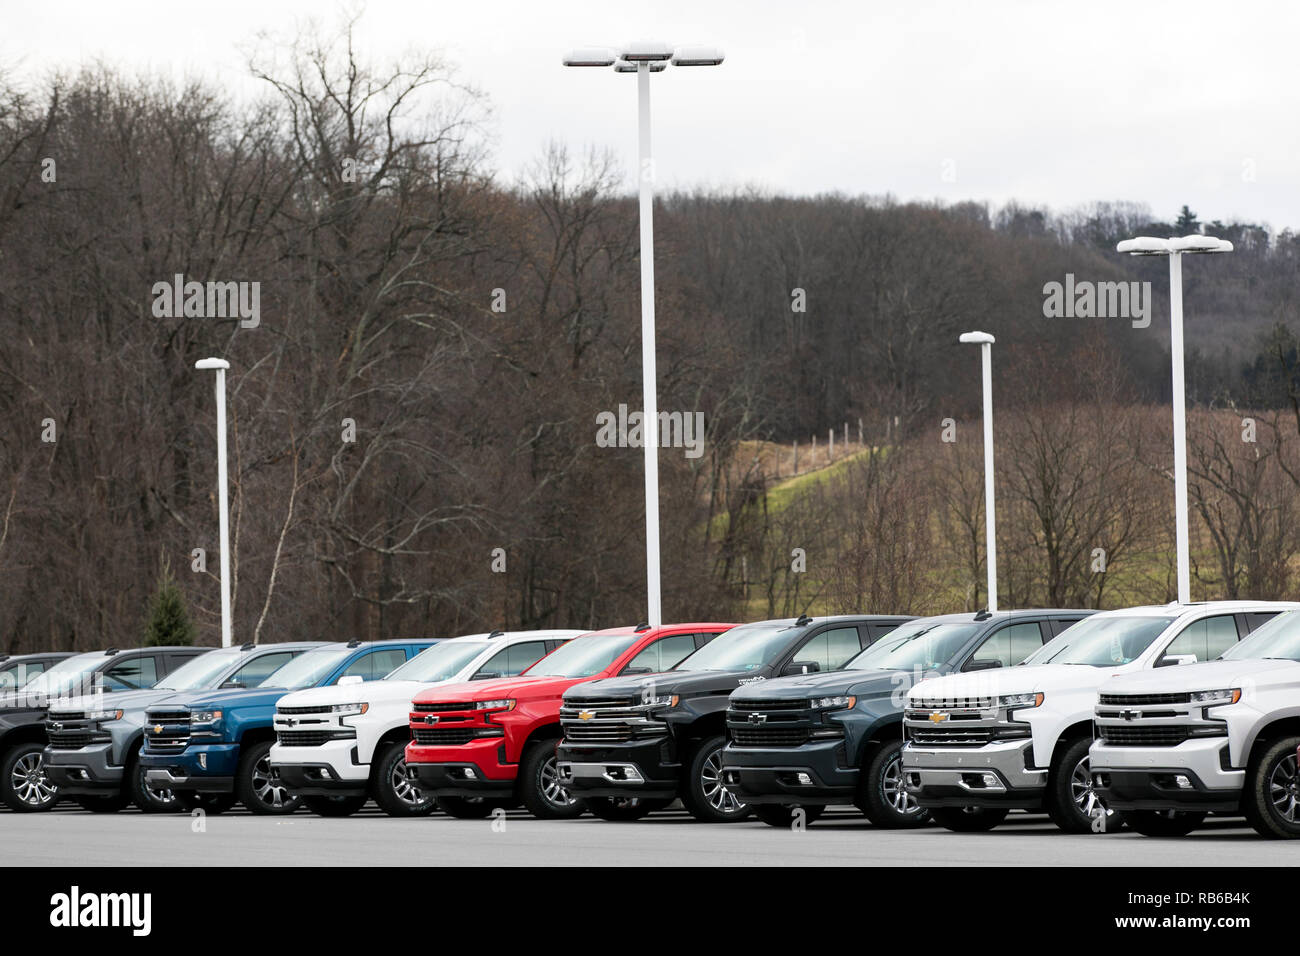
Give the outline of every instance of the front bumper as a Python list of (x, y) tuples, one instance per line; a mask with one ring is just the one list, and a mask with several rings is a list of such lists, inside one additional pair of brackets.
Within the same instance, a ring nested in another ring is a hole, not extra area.
[(1230, 768), (1227, 737), (1192, 739), (1174, 747), (1136, 747), (1108, 746), (1099, 741), (1089, 750), (1090, 766), (1098, 792), (1113, 810), (1134, 809), (1238, 812), (1245, 783), (1246, 771)]
[(947, 807), (984, 807), (1014, 809), (1041, 809), (1046, 789), (1048, 770), (1032, 768), (1032, 739), (1017, 739), (968, 748), (919, 748), (910, 742), (903, 747), (902, 756), (906, 791), (924, 808)]
[(671, 738), (660, 736), (642, 740), (597, 745), (581, 744), (562, 741), (557, 750), (557, 769), (562, 780), (578, 795), (597, 797), (618, 797), (629, 796), (670, 799), (678, 795), (681, 769)]
[(834, 739), (791, 748), (740, 747), (730, 742), (723, 751), (722, 760), (724, 782), (746, 803), (852, 804), (856, 801), (860, 774), (858, 767), (844, 765), (844, 739)]
[(146, 771), (146, 781), (153, 786), (176, 790), (194, 791), (204, 793), (228, 793), (234, 790), (234, 778), (238, 764), (239, 744), (210, 744), (206, 745), (191, 745), (179, 753), (167, 754), (141, 752), (140, 762)]
[(57, 785), (62, 795), (101, 795), (107, 792), (121, 791), (124, 775), (124, 768), (112, 764), (112, 742), (106, 742), (73, 750), (46, 748), (43, 755), (44, 770), (51, 781)]
[(451, 746), (422, 745), (414, 743), (407, 744), (406, 755), (408, 773), (413, 774), (421, 790), (444, 796), (511, 796), (514, 791), (518, 767), (504, 762), (504, 742), (502, 738), (487, 738), (461, 745)]
[(314, 747), (291, 747), (274, 744), (269, 755), (271, 766), (285, 785), (295, 794), (310, 796), (322, 795), (338, 796), (367, 794), (369, 785), (370, 767), (369, 763), (360, 763), (356, 739), (341, 739)]

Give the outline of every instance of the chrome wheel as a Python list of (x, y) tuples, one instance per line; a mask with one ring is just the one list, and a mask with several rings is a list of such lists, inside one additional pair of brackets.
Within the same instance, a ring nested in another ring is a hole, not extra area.
[(1086, 817), (1091, 819), (1098, 815), (1107, 813), (1106, 807), (1096, 793), (1093, 784), (1089, 758), (1085, 756), (1074, 768), (1070, 781), (1071, 797), (1078, 811)]
[(11, 788), (22, 802), (33, 807), (41, 807), (53, 800), (57, 792), (57, 787), (51, 783), (43, 768), (43, 755), (39, 750), (21, 756), (12, 767), (10, 784)]
[(884, 802), (900, 815), (909, 816), (921, 812), (921, 808), (914, 798), (905, 790), (901, 756), (896, 756), (885, 766), (881, 779), (881, 786)]
[(1297, 816), (1297, 808), (1300, 801), (1300, 780), (1298, 776), (1297, 757), (1294, 753), (1278, 761), (1269, 777), (1268, 786), (1269, 799), (1275, 813), (1284, 821), (1294, 824), (1300, 821)]
[(278, 809), (296, 803), (296, 799), (271, 771), (268, 754), (254, 765), (251, 782), (253, 790), (259, 800), (266, 805)]
[(746, 809), (746, 805), (737, 798), (724, 784), (722, 779), (721, 748), (713, 751), (704, 762), (700, 778), (701, 788), (708, 803), (714, 810), (722, 814), (734, 814)]
[(539, 789), (544, 798), (553, 805), (559, 807), (571, 807), (576, 801), (570, 791), (562, 785), (558, 772), (556, 756), (552, 756), (543, 762), (539, 770)]
[(429, 798), (424, 796), (417, 786), (414, 778), (408, 775), (407, 765), (404, 758), (399, 758), (393, 766), (390, 777), (390, 787), (398, 799), (411, 806), (422, 806), (429, 802)]

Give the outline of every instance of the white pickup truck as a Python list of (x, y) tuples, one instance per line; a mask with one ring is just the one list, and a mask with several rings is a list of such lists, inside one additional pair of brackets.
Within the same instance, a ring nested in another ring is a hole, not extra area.
[(1243, 814), (1258, 832), (1272, 838), (1300, 838), (1300, 778), (1297, 774), (1297, 749), (1300, 745), (1300, 611), (1280, 614), (1215, 661), (1171, 670), (1117, 676), (1102, 685), (1095, 713), (1097, 738), (1090, 751), (1091, 770), (1098, 793), (1139, 833), (1166, 836), (1186, 835), (1201, 824), (1208, 812)]
[(277, 702), (274, 723), (277, 739), (269, 754), (271, 769), (290, 792), (301, 797), (309, 810), (325, 816), (344, 816), (357, 811), (371, 798), (392, 816), (422, 815), (433, 811), (433, 796), (422, 793), (407, 776), (405, 759), (412, 697), (433, 685), (515, 676), (562, 644), (584, 632), (576, 630), (541, 630), (469, 635), (439, 642), (379, 680), (364, 683), (340, 681), (337, 685), (303, 690), (286, 695)]
[(1046, 810), (1056, 824), (1070, 833), (1113, 828), (1107, 808), (1094, 786), (1089, 756), (1099, 686), (1116, 675), (1212, 660), (1281, 611), (1300, 609), (1295, 602), (1222, 601), (1198, 604), (1139, 607), (1098, 613), (1068, 628), (1018, 666), (935, 678), (910, 690), (903, 719), (907, 742), (902, 753), (905, 788), (938, 823), (955, 831), (987, 830), (999, 825), (1012, 809)]

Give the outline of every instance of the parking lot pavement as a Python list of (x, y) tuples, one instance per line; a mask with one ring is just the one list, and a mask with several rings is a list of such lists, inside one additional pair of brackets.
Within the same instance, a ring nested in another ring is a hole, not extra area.
[(802, 832), (780, 831), (760, 823), (700, 824), (681, 811), (668, 811), (635, 823), (610, 823), (587, 816), (568, 821), (540, 821), (519, 810), (497, 820), (469, 821), (437, 816), (411, 820), (391, 819), (372, 807), (347, 819), (324, 819), (302, 812), (286, 817), (256, 817), (241, 811), (196, 820), (186, 815), (102, 814), (60, 808), (43, 814), (0, 813), (0, 845), (6, 865), (431, 865), (736, 865), (1007, 865), (1128, 866), (1235, 865), (1279, 866), (1300, 863), (1300, 844), (1261, 839), (1239, 819), (1212, 818), (1203, 830), (1182, 839), (1153, 839), (1126, 832), (1099, 835), (1064, 835), (1043, 817), (1013, 816), (1007, 824), (988, 834), (956, 834), (935, 828), (912, 831), (877, 831), (856, 814), (833, 811)]

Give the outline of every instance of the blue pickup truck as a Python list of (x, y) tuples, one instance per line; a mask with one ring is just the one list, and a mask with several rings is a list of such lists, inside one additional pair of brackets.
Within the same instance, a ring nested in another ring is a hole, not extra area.
[(277, 701), (291, 691), (381, 678), (437, 641), (431, 640), (392, 640), (327, 644), (301, 654), (274, 673), (264, 686), (249, 689), (206, 691), (172, 697), (147, 709), (140, 763), (149, 786), (172, 790), (182, 807), (220, 813), (240, 801), (254, 814), (278, 814), (295, 812), (300, 803), (272, 773), (268, 754), (275, 739), (273, 722)]

